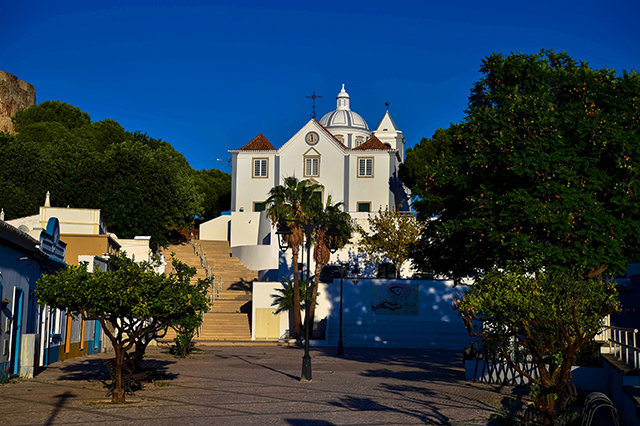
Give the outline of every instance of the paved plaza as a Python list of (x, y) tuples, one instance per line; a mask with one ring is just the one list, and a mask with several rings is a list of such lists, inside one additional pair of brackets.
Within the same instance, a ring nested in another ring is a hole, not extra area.
[(343, 424), (444, 424), (463, 425), (490, 424), (490, 419), (500, 408), (513, 402), (513, 388), (464, 381), (461, 354), (457, 352), (431, 350), (345, 349), (346, 355), (341, 358), (335, 356), (335, 348), (312, 349), (313, 382), (299, 382), (303, 349), (296, 347), (261, 346), (199, 346), (201, 350), (187, 359), (175, 359), (166, 349), (150, 348), (147, 357), (158, 365), (164, 376), (128, 397), (127, 404), (111, 404), (105, 396), (108, 374), (100, 359), (113, 356), (108, 353), (57, 362), (32, 379), (21, 379), (0, 385), (0, 424), (85, 424), (96, 423), (123, 424), (246, 424), (322, 425)]

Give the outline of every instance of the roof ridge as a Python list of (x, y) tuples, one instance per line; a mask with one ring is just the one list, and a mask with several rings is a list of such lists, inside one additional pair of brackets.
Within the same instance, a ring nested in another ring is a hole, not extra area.
[(352, 150), (394, 150), (388, 146), (383, 143), (373, 134), (367, 141), (356, 147)]
[(336, 141), (339, 145), (345, 149), (348, 149), (348, 147), (342, 142), (338, 139), (324, 126), (314, 118), (311, 119), (318, 124), (322, 129)]
[(261, 132), (243, 147), (238, 150), (242, 151), (274, 151), (276, 150), (273, 146), (263, 134)]

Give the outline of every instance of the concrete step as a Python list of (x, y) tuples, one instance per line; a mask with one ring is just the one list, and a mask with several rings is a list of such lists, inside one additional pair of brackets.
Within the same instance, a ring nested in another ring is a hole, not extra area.
[[(199, 341), (205, 339), (212, 341), (241, 341), (250, 340), (250, 331), (249, 316), (245, 313), (241, 313), (240, 309), (251, 300), (251, 294), (252, 282), (257, 279), (257, 271), (252, 271), (246, 268), (238, 259), (231, 256), (231, 250), (227, 242), (199, 241), (213, 273), (216, 284), (216, 289), (220, 288), (220, 295), (214, 302), (211, 310), (204, 315)], [(206, 273), (202, 267), (199, 256), (195, 255), (193, 248), (190, 244), (170, 245), (164, 252), (166, 260), (170, 261), (170, 253), (174, 252), (177, 259), (197, 269), (197, 274), (194, 278), (206, 278)], [(221, 289), (217, 283), (222, 278), (222, 284)], [(176, 335), (168, 335), (170, 340)]]

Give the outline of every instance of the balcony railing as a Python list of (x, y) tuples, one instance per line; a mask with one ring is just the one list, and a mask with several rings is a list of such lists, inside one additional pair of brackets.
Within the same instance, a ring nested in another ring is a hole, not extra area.
[(604, 348), (610, 354), (614, 355), (619, 360), (628, 364), (631, 368), (640, 369), (640, 337), (638, 329), (626, 328), (611, 326), (609, 316), (605, 320), (605, 324), (601, 332), (597, 335), (595, 340), (604, 343)]

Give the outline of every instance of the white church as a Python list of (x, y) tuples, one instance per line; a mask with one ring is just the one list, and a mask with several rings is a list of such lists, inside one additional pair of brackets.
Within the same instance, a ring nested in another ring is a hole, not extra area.
[[(277, 241), (264, 211), (269, 192), (274, 186), (281, 185), (287, 176), (294, 176), (301, 180), (306, 179), (321, 186), (321, 197), (325, 204), (329, 195), (333, 203), (342, 202), (344, 210), (349, 212), (353, 218), (364, 224), (369, 214), (382, 210), (396, 208), (402, 210), (408, 207), (406, 190), (398, 179), (398, 168), (404, 157), (405, 140), (402, 132), (397, 127), (387, 109), (374, 131), (370, 130), (366, 121), (356, 112), (351, 110), (350, 98), (343, 85), (337, 96), (336, 109), (324, 115), (319, 121), (312, 119), (277, 149), (261, 133), (239, 149), (230, 150), (232, 162), (231, 213), (201, 224), (200, 240), (228, 240), (234, 257), (238, 257), (248, 268), (260, 271), (264, 279), (269, 270), (273, 279), (280, 279), (272, 273), (279, 270)], [(345, 260), (345, 252), (334, 255), (336, 259)]]
[[(333, 202), (341, 202), (352, 218), (366, 229), (369, 217), (382, 209), (408, 209), (407, 193), (397, 176), (398, 169), (404, 158), (405, 139), (387, 110), (374, 130), (370, 130), (365, 120), (351, 109), (350, 98), (343, 85), (337, 96), (336, 109), (324, 115), (319, 121), (312, 119), (278, 148), (260, 134), (239, 149), (230, 151), (232, 158), (232, 190), (231, 213), (200, 224), (200, 240), (229, 241), (232, 252), (247, 268), (259, 271), (257, 281), (252, 282), (251, 327), (252, 339), (278, 339), (292, 329), (288, 313), (275, 313), (273, 306), (273, 297), (281, 286), (282, 277), (291, 278), (291, 253), (280, 253), (275, 230), (264, 211), (269, 192), (274, 186), (283, 184), (285, 177), (294, 176), (301, 180), (307, 179), (321, 186), (320, 195), (325, 203), (330, 195)], [(461, 321), (453, 321), (456, 316), (451, 303), (455, 295), (452, 282), (376, 279), (376, 264), (364, 262), (356, 244), (349, 244), (332, 255), (331, 262), (358, 263), (362, 272), (357, 279), (344, 279), (344, 341), (346, 346), (373, 347), (377, 346), (461, 348), (469, 338)], [(317, 331), (324, 329), (324, 340), (312, 341), (319, 345), (336, 346), (339, 337), (338, 304), (341, 287), (335, 283), (320, 283), (315, 319)], [(410, 276), (409, 266), (403, 276)]]

